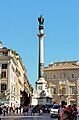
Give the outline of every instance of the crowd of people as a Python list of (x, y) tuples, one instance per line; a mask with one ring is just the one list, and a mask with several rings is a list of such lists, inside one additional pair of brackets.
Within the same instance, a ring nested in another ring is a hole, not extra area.
[(4, 115), (8, 114), (9, 115), (15, 113), (27, 113), (28, 114), (29, 113), (31, 115), (36, 115), (34, 114), (39, 113), (39, 115), (45, 113), (50, 113), (50, 107), (42, 105), (30, 106), (32, 105), (28, 106), (30, 105), (26, 106), (20, 107), (22, 106), (18, 107), (12, 107), (6, 106), (0, 107), (0, 115), (6, 116)]
[[(27, 106), (23, 107), (24, 108), (18, 107), (14, 108), (16, 107), (9, 107), (3, 106), (5, 107), (0, 107), (0, 115), (4, 114), (2, 115), (5, 116), (5, 114), (18, 113), (26, 113), (26, 111), (28, 115), (29, 109), (32, 116), (33, 115), (36, 113), (39, 113), (39, 115), (45, 113), (50, 113), (50, 107), (41, 105), (36, 105), (38, 106), (29, 106), (31, 107)], [(79, 105), (78, 108), (75, 104), (71, 105), (67, 105), (66, 107), (65, 102), (62, 101), (60, 106), (59, 109), (59, 115), (58, 120), (78, 120), (79, 118)]]
[(78, 108), (75, 104), (66, 106), (65, 105), (62, 101), (60, 108), (59, 109), (59, 115), (58, 120), (78, 120), (79, 119), (78, 115), (79, 117), (79, 105)]
[(50, 112), (50, 108), (48, 106), (42, 105), (35, 105), (37, 106), (32, 106), (31, 109), (31, 115), (34, 115), (35, 113), (39, 113), (39, 115), (45, 113), (49, 113)]
[(22, 111), (21, 107), (13, 107), (5, 106), (1, 106), (0, 109), (0, 115), (6, 116), (4, 115), (8, 114), (17, 113), (21, 113)]
[(28, 113), (26, 114), (31, 113), (29, 114), (34, 115), (36, 113), (42, 114), (44, 112), (49, 112), (49, 110), (47, 106), (45, 109), (45, 106), (39, 105), (35, 106), (26, 106), (20, 107), (22, 106), (18, 107), (12, 107), (6, 106), (0, 107), (0, 115), (6, 116), (4, 115), (8, 114), (9, 115), (15, 113)]

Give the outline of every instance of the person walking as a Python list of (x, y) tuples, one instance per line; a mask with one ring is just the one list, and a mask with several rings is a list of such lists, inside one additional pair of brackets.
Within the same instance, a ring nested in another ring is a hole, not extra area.
[(65, 103), (62, 101), (59, 109), (59, 113), (58, 120), (60, 120), (60, 117), (65, 107)]
[[(0, 115), (2, 115), (2, 108), (0, 106)], [(1, 116), (0, 119), (1, 120)]]
[(66, 109), (62, 111), (60, 116), (60, 120), (73, 120), (71, 117), (71, 112), (70, 114), (69, 110), (66, 110)]
[(77, 120), (77, 109), (75, 104), (73, 104), (72, 108), (72, 112), (73, 120)]
[(4, 106), (3, 109), (3, 116), (5, 116), (6, 110), (6, 106)]
[(79, 119), (79, 105), (77, 108), (77, 120)]
[(0, 106), (0, 115), (2, 115), (2, 108)]

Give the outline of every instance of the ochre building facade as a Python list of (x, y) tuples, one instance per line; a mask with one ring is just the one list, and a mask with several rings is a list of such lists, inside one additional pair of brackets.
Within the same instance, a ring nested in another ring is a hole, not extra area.
[(45, 80), (47, 81), (48, 85), (49, 88), (52, 96), (52, 101), (56, 103), (57, 103), (61, 104), (59, 103), (63, 100), (67, 102), (67, 104), (75, 104), (79, 105), (79, 65), (78, 61), (67, 61), (63, 62), (56, 62), (52, 64), (48, 64), (50, 65), (47, 67), (46, 66), (44, 70), (45, 74)]

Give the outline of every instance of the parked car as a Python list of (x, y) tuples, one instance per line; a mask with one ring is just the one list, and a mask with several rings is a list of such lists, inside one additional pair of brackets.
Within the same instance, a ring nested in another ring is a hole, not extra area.
[(50, 116), (53, 117), (58, 117), (59, 115), (59, 111), (60, 105), (56, 104), (54, 104), (52, 108), (50, 110)]

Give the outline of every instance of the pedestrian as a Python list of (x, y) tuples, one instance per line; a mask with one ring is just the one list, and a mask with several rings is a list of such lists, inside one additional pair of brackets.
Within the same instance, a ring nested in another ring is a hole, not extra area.
[(77, 120), (79, 119), (79, 105), (77, 108)]
[(7, 115), (8, 113), (8, 107), (7, 105), (6, 109)]
[(8, 112), (10, 115), (10, 107), (8, 105)]
[(43, 114), (43, 110), (41, 108), (40, 110), (40, 114)]
[(19, 108), (21, 114), (21, 105)]
[(29, 110), (28, 107), (28, 105), (26, 109), (27, 115)]
[(35, 107), (32, 107), (31, 110), (31, 115), (34, 115), (35, 113)]
[(71, 117), (71, 113), (67, 110), (63, 110), (60, 115), (60, 120), (73, 120)]
[(0, 115), (2, 115), (2, 108), (0, 106)]
[(60, 118), (61, 114), (65, 107), (65, 105), (64, 101), (62, 101), (59, 109), (59, 113), (58, 120), (60, 120)]
[(76, 120), (77, 118), (77, 109), (75, 104), (73, 104), (72, 108), (72, 112), (73, 120)]
[(63, 109), (69, 111), (72, 116), (72, 111), (73, 113), (71, 105), (69, 105), (65, 108)]
[(16, 113), (18, 113), (18, 106), (16, 109)]
[(3, 109), (3, 116), (5, 116), (6, 110), (6, 106), (4, 106)]

